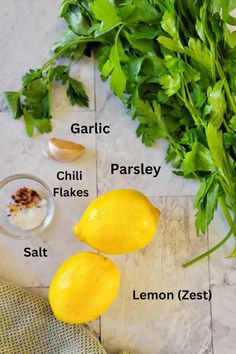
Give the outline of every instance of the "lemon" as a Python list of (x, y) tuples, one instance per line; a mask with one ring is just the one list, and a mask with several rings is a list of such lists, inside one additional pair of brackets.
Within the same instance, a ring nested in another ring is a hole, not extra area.
[(107, 310), (112, 303), (116, 296), (120, 285), (120, 274), (118, 269), (112, 261), (101, 255), (90, 252), (82, 252), (67, 259), (59, 268), (54, 276), (49, 289), (49, 300), (53, 313), (58, 320), (71, 324), (82, 324), (93, 320), (97, 318)]
[(80, 220), (74, 228), (74, 231), (80, 241), (84, 242), (96, 249), (104, 253), (111, 254), (122, 254), (134, 251), (145, 247), (154, 237), (158, 224), (160, 213), (141, 192), (133, 190), (114, 190), (97, 198), (90, 204)]

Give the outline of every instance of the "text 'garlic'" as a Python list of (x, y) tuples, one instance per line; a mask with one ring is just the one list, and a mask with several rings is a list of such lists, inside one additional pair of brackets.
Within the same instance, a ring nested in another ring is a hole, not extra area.
[(60, 161), (68, 162), (76, 159), (81, 156), (85, 149), (84, 145), (77, 144), (73, 142), (68, 141), (55, 138), (51, 138), (49, 141), (49, 150), (47, 153), (48, 156)]

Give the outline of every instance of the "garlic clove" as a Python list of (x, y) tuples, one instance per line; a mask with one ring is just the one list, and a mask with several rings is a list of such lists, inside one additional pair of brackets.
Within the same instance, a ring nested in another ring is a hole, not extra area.
[(85, 149), (84, 145), (77, 144), (73, 142), (59, 139), (55, 138), (51, 138), (49, 141), (49, 150), (51, 157), (59, 161), (69, 162), (74, 160), (81, 156)]

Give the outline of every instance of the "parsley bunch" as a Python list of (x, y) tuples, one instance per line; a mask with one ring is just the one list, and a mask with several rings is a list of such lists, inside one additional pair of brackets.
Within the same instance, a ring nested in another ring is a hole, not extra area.
[[(62, 57), (77, 60), (84, 54), (88, 55), (93, 51), (98, 59), (98, 65), (103, 81), (110, 77), (110, 88), (123, 102), (131, 116), (139, 121), (137, 135), (146, 146), (150, 146), (160, 138), (166, 138), (169, 143), (166, 160), (174, 166), (176, 174), (188, 178), (196, 178), (201, 184), (195, 200), (197, 234), (205, 233), (219, 203), (222, 208), (229, 225), (229, 231), (223, 240), (210, 250), (184, 265), (186, 267), (207, 256), (225, 243), (233, 234), (236, 238), (236, 107), (235, 99), (236, 91), (236, 33), (229, 30), (227, 25), (236, 25), (236, 20), (230, 13), (236, 6), (236, 0), (92, 0), (64, 0), (60, 9), (60, 15), (69, 24), (61, 40), (53, 46), (54, 56), (39, 70), (31, 71), (23, 77), (23, 89), (19, 92), (7, 92), (6, 96), (14, 118), (24, 116), (28, 134), (32, 136), (34, 126), (41, 132), (50, 131), (50, 94), (52, 80), (58, 80), (68, 85), (67, 93), (73, 104), (88, 105), (88, 100), (82, 85), (69, 77), (69, 66), (56, 66), (57, 58)], [(236, 246), (230, 256), (236, 258)]]
[(14, 119), (17, 119), (23, 116), (25, 122), (27, 134), (31, 137), (33, 136), (35, 127), (41, 133), (47, 133), (52, 130), (51, 121), (52, 116), (51, 113), (51, 101), (52, 81), (59, 81), (63, 85), (67, 85), (67, 89), (66, 93), (69, 98), (72, 105), (79, 104), (77, 105), (88, 107), (89, 100), (82, 83), (75, 80), (69, 76), (70, 65), (66, 66), (60, 65), (56, 65), (57, 54), (55, 57), (45, 64), (41, 69), (33, 70), (32, 69), (21, 78), (23, 83), (21, 91), (15, 92), (5, 92), (5, 97)]

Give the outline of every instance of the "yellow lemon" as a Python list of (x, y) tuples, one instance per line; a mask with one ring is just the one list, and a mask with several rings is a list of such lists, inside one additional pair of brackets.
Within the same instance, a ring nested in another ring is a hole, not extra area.
[(74, 231), (80, 241), (84, 242), (96, 249), (104, 253), (111, 254), (121, 254), (131, 252), (145, 247), (154, 237), (158, 224), (160, 213), (141, 192), (133, 190), (114, 190), (99, 197), (90, 204), (80, 220), (74, 228)]
[(54, 276), (49, 289), (49, 300), (53, 313), (58, 320), (71, 324), (79, 324), (88, 322), (97, 318), (109, 308), (116, 296), (120, 285), (120, 274), (118, 269), (112, 261), (101, 255), (90, 252), (82, 252), (71, 257), (64, 262), (59, 268)]

